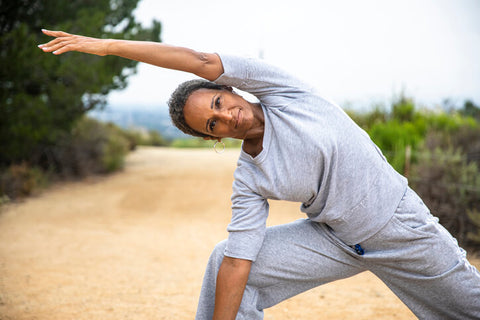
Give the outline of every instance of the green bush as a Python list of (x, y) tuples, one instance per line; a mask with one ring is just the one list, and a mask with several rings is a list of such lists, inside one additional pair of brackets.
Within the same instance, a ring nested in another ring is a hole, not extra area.
[[(215, 143), (215, 140), (205, 140), (202, 138), (188, 138), (184, 139), (177, 139), (173, 140), (170, 146), (176, 148), (212, 148)], [(233, 139), (227, 138), (229, 139), (222, 139), (222, 141), (225, 145), (225, 148), (241, 148), (242, 140)]]
[(156, 130), (150, 130), (146, 131), (141, 129), (123, 129), (109, 122), (108, 126), (110, 127), (120, 135), (124, 137), (128, 142), (130, 151), (135, 150), (138, 145), (149, 146), (168, 146), (169, 142)]
[(389, 114), (387, 112), (384, 106), (380, 105), (376, 105), (370, 112), (364, 112), (360, 113), (352, 110), (348, 110), (347, 112), (350, 117), (362, 128), (367, 131), (374, 125), (380, 123), (384, 123), (388, 121)]
[(413, 99), (408, 98), (406, 97), (402, 94), (398, 100), (398, 101), (394, 102), (392, 108), (392, 115), (393, 119), (402, 122), (412, 122), (416, 114), (415, 109), (415, 105)]
[(406, 149), (408, 145), (415, 151), (419, 145), (423, 140), (426, 128), (423, 118), (419, 118), (414, 122), (400, 122), (395, 120), (384, 123), (377, 123), (372, 126), (368, 133), (372, 139), (383, 151), (392, 166), (399, 172), (403, 174), (405, 170), (406, 154)]
[(433, 214), (439, 217), (440, 221), (459, 241), (462, 245), (473, 246), (480, 246), (480, 242), (475, 243), (473, 238), (466, 237), (468, 233), (476, 234), (480, 231), (479, 227), (473, 224), (468, 212), (480, 207), (480, 172), (479, 168), (475, 162), (468, 162), (466, 156), (457, 149), (445, 149), (437, 148), (433, 150), (425, 149), (419, 154), (419, 161), (412, 168), (412, 177), (409, 177), (413, 187), (419, 194), (431, 210)]
[(130, 144), (121, 131), (116, 126), (105, 124), (93, 119), (87, 117), (83, 117), (76, 122), (71, 132), (62, 136), (53, 150), (52, 154), (53, 164), (53, 171), (57, 174), (63, 177), (82, 177), (90, 174), (105, 173), (121, 168), (123, 164), (123, 160), (129, 149)]
[(476, 229), (475, 231), (468, 232), (467, 236), (468, 240), (480, 245), (480, 212), (476, 209), (472, 209), (467, 211), (467, 214), (470, 219), (474, 225), (475, 225)]
[(135, 150), (141, 139), (140, 133), (136, 131), (130, 130), (126, 130), (112, 123), (107, 123), (109, 124), (106, 124), (111, 133), (116, 136), (122, 136), (128, 143), (128, 150), (131, 151)]
[(107, 127), (107, 138), (104, 143), (102, 152), (101, 161), (103, 172), (112, 172), (117, 170), (123, 168), (126, 154), (128, 153), (130, 144), (123, 134), (119, 134), (117, 130)]
[(123, 168), (125, 156), (128, 152), (130, 144), (125, 135), (118, 127), (102, 123), (90, 118), (84, 117), (76, 122), (70, 133), (61, 135), (53, 148), (47, 148), (43, 151), (49, 159), (47, 168), (32, 167), (25, 162), (16, 165), (12, 165), (0, 172), (0, 196), (5, 195), (12, 199), (30, 195), (39, 187), (46, 185), (48, 179), (83, 177), (90, 174), (107, 173)]
[[(448, 113), (428, 110), (416, 111), (413, 100), (402, 97), (394, 103), (390, 113), (381, 108), (377, 107), (370, 112), (361, 114), (350, 112), (351, 117), (363, 128), (367, 131), (372, 139), (382, 150), (393, 167), (402, 174), (407, 174), (411, 184), (424, 200), (434, 214), (440, 218), (440, 222), (465, 246), (480, 248), (480, 187), (480, 125), (476, 120), (480, 112), (478, 107), (466, 104), (463, 111), (452, 111)], [(405, 169), (407, 154), (407, 145), (411, 148), (410, 162), (411, 166), (409, 173)]]
[(43, 27), (102, 38), (118, 38), (132, 40), (160, 41), (161, 24), (156, 21), (148, 28), (141, 25), (133, 13), (139, 0), (57, 1), (23, 0), (19, 1), (1, 2), (0, 71), (0, 168), (25, 161), (29, 164), (42, 167), (52, 165), (52, 148), (71, 131), (76, 121), (89, 111), (106, 105), (108, 93), (114, 90), (125, 88), (129, 76), (135, 73), (137, 61), (112, 56), (104, 57), (74, 53), (58, 56), (44, 53), (36, 46), (53, 39), (40, 32)]
[(0, 204), (8, 202), (8, 199), (15, 199), (33, 194), (37, 189), (44, 187), (48, 184), (48, 177), (43, 171), (38, 168), (32, 167), (25, 163), (16, 165), (12, 165), (2, 172), (0, 172)]
[(149, 130), (148, 133), (148, 137), (146, 143), (147, 145), (156, 146), (167, 146), (168, 144), (168, 142), (162, 137), (158, 131), (154, 130)]
[(475, 126), (468, 122), (464, 125), (450, 128), (449, 130), (441, 129), (443, 130), (430, 130), (425, 140), (426, 147), (431, 150), (437, 148), (445, 149), (452, 148), (458, 149), (463, 154), (467, 157), (467, 162), (476, 162), (479, 167), (480, 165), (480, 125)]

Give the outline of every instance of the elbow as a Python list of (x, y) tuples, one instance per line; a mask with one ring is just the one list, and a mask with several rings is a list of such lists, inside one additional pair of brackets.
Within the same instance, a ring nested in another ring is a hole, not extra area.
[(199, 63), (198, 71), (194, 73), (200, 77), (201, 77), (210, 81), (214, 81), (215, 80), (222, 75), (224, 71), (222, 63), (220, 57), (216, 54), (198, 52), (197, 56)]
[(234, 258), (226, 256), (224, 256), (222, 264), (224, 264), (228, 268), (239, 270), (248, 270), (249, 272), (252, 262), (252, 261), (244, 259)]

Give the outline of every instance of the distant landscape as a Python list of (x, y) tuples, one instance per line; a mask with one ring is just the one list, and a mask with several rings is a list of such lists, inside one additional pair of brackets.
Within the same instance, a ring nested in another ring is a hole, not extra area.
[(188, 137), (170, 123), (171, 122), (168, 111), (168, 107), (165, 105), (158, 105), (158, 107), (146, 106), (133, 106), (129, 107), (117, 106), (108, 106), (101, 110), (95, 110), (87, 113), (92, 117), (103, 122), (111, 122), (125, 129), (146, 130), (154, 130), (159, 132), (166, 139), (170, 140)]

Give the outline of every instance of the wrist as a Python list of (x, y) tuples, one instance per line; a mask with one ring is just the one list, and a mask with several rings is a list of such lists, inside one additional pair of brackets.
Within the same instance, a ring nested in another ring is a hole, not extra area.
[(104, 50), (103, 54), (104, 56), (109, 55), (113, 54), (112, 53), (113, 48), (112, 45), (115, 41), (114, 39), (105, 39)]

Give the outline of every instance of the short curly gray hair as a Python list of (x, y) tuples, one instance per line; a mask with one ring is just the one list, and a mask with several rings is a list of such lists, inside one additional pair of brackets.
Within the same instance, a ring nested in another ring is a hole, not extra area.
[(206, 135), (191, 128), (186, 122), (184, 116), (184, 107), (186, 102), (191, 94), (197, 90), (202, 89), (227, 90), (227, 86), (217, 84), (213, 82), (206, 80), (198, 79), (187, 81), (178, 86), (176, 90), (172, 94), (168, 103), (170, 116), (173, 124), (179, 129), (186, 134), (198, 137), (211, 137), (210, 135)]

